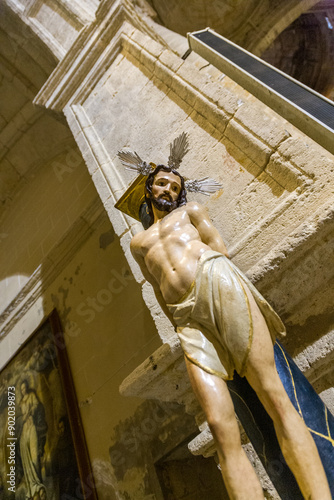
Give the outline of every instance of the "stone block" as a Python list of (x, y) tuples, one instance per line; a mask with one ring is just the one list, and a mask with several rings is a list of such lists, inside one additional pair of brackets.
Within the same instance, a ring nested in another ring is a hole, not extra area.
[(210, 103), (207, 99), (204, 98), (195, 100), (194, 108), (197, 112), (206, 118), (214, 128), (216, 128), (222, 134), (224, 134), (227, 125), (229, 121), (229, 116), (224, 113), (219, 107), (212, 103)]
[(238, 110), (239, 106), (238, 100), (237, 96), (233, 94), (222, 86), (219, 82), (208, 82), (203, 89), (203, 94), (205, 95), (226, 112), (230, 115), (234, 115), (234, 113)]
[(156, 88), (162, 92), (167, 95), (169, 91), (169, 88), (163, 80), (160, 79), (162, 78), (157, 77), (156, 74), (154, 74), (151, 79), (152, 82)]
[(303, 183), (304, 177), (297, 169), (292, 166), (292, 164), (282, 158), (278, 153), (274, 153), (270, 158), (269, 162), (265, 170), (268, 173), (285, 189), (290, 192), (294, 190)]
[(161, 45), (154, 40), (148, 37), (145, 38), (147, 38), (144, 46), (143, 47), (145, 50), (155, 58), (159, 58), (162, 53), (164, 49)]
[(195, 102), (194, 100), (190, 100), (193, 102), (191, 103), (188, 102), (188, 97), (190, 97), (190, 93), (188, 91), (188, 86), (186, 86), (182, 80), (176, 75), (175, 74), (172, 78), (170, 87), (172, 91), (173, 91), (181, 98), (191, 106), (193, 106)]
[(35, 13), (34, 18), (55, 38), (59, 45), (67, 50), (70, 48), (82, 27), (81, 23), (73, 17), (65, 10), (57, 8), (57, 4), (51, 5), (44, 3), (40, 3), (38, 11)]
[[(333, 387), (329, 387), (329, 388), (322, 391), (321, 394), (319, 394), (324, 403), (331, 412), (333, 415), (334, 411), (334, 389)], [(330, 383), (331, 383), (330, 379), (329, 382)]]
[(192, 454), (196, 456), (201, 455), (205, 457), (213, 456), (216, 452), (216, 448), (214, 440), (210, 431), (208, 427), (207, 427), (189, 443), (188, 447)]
[(167, 69), (165, 65), (163, 65), (159, 60), (155, 63), (154, 74), (157, 78), (159, 78), (169, 89), (172, 85), (173, 73)]
[(219, 134), (219, 130), (217, 133), (217, 129), (210, 123), (206, 117), (196, 111), (193, 111), (190, 115), (190, 119), (194, 121), (195, 123), (209, 134), (212, 136), (216, 136), (218, 132), (218, 136)]
[(99, 168), (98, 170), (96, 170), (92, 176), (92, 179), (94, 183), (96, 189), (101, 199), (102, 203), (107, 200), (110, 196), (111, 192), (111, 190), (105, 177), (103, 173)]
[(146, 50), (142, 49), (140, 53), (139, 59), (141, 64), (146, 68), (151, 75), (154, 73), (155, 65), (157, 58), (148, 53)]
[(324, 335), (308, 346), (293, 359), (297, 364), (300, 370), (306, 373), (308, 379), (311, 371), (319, 370), (322, 365), (328, 364), (326, 359), (332, 359), (334, 354), (334, 330), (331, 330)]
[(122, 33), (122, 37), (127, 37), (131, 38), (131, 37), (136, 29), (130, 22), (126, 21), (124, 21), (121, 29)]
[(226, 113), (233, 115), (238, 108), (242, 105), (243, 105), (243, 101), (235, 95), (232, 93), (222, 88), (220, 94), (219, 92), (218, 106), (222, 108)]
[(278, 148), (278, 152), (295, 166), (303, 171), (311, 177), (317, 176), (321, 173), (333, 176), (334, 168), (334, 157), (329, 153), (316, 144), (308, 144), (301, 140), (291, 137), (283, 142)]
[(282, 121), (278, 119), (269, 116), (263, 113), (263, 110), (252, 104), (245, 103), (237, 110), (234, 118), (248, 130), (267, 144), (273, 149), (277, 148), (279, 144), (285, 140), (290, 136), (289, 132), (284, 129)]
[(184, 90), (185, 94), (185, 99), (188, 104), (192, 107), (194, 108), (195, 106), (196, 101), (202, 99), (203, 97), (201, 93), (193, 87), (190, 85), (184, 83), (184, 81), (177, 76), (175, 79), (178, 79)]
[(191, 85), (196, 89), (202, 91), (205, 86), (208, 82), (208, 79), (206, 75), (199, 72), (199, 71), (186, 61), (177, 71), (177, 73), (183, 80)]
[[(258, 181), (265, 184), (270, 188), (272, 195), (273, 195), (278, 198), (282, 196), (284, 193), (286, 189), (278, 180), (278, 179), (271, 175), (266, 170), (262, 172), (261, 173), (257, 178)], [(283, 172), (280, 172), (278, 168), (277, 175), (280, 175), (280, 179), (284, 184), (284, 180), (285, 181)], [(292, 184), (290, 181), (290, 188)], [(286, 174), (285, 170), (284, 171)]]
[(207, 65), (205, 65), (205, 68), (201, 67), (200, 70), (205, 72), (211, 80), (211, 81), (216, 83), (220, 82), (224, 79), (225, 75), (215, 66), (211, 64)]
[(260, 140), (253, 134), (233, 119), (229, 123), (226, 129), (226, 137), (242, 151), (247, 157), (255, 163), (262, 169), (265, 167), (268, 162), (270, 156), (272, 152), (272, 149), (268, 147), (265, 143)]
[(129, 58), (127, 54), (126, 56), (127, 58), (137, 65), (140, 57), (141, 47), (141, 46), (134, 42), (134, 41), (127, 38), (124, 38), (122, 45), (123, 45), (123, 51), (128, 54), (132, 56), (134, 59), (134, 61)]
[(197, 52), (192, 51), (186, 60), (187, 65), (191, 65), (196, 67), (199, 70), (204, 67), (208, 65), (208, 61), (196, 53)]
[(131, 35), (131, 40), (135, 42), (137, 44), (142, 48), (146, 48), (146, 45), (149, 44), (152, 39), (141, 31), (137, 29), (135, 29)]
[(159, 57), (159, 59), (163, 65), (164, 65), (170, 69), (174, 73), (178, 71), (180, 67), (184, 64), (184, 61), (169, 50), (164, 49), (166, 50), (163, 50)]

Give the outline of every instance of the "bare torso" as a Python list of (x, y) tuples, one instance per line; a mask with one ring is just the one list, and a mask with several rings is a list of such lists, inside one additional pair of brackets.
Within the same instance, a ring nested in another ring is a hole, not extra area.
[[(198, 215), (203, 221), (203, 214), (207, 214), (204, 208), (193, 202), (178, 208), (154, 224), (147, 230), (137, 234), (131, 242), (131, 249), (137, 261), (141, 260), (149, 274), (145, 273), (148, 280), (154, 285), (158, 286), (166, 303), (175, 303), (186, 293), (194, 280), (199, 258), (204, 252), (212, 248), (203, 236), (201, 229), (197, 223)], [(222, 242), (223, 247), (214, 249), (221, 251), (226, 250)], [(212, 223), (208, 219), (208, 224)]]
[[(181, 191), (181, 183), (178, 176), (169, 171), (159, 171), (154, 178), (150, 195), (154, 202), (152, 206), (154, 224), (147, 230), (137, 234), (131, 241), (131, 251), (139, 264), (145, 277), (154, 287), (157, 299), (168, 317), (177, 326), (166, 304), (176, 303), (189, 288), (195, 277), (199, 258), (208, 248), (227, 255), (225, 244), (208, 216), (205, 208), (195, 202), (188, 203), (168, 213), (162, 200), (176, 201)], [(265, 319), (258, 308), (250, 291), (246, 286), (245, 291), (248, 297), (249, 310), (252, 318), (254, 338), (247, 362), (246, 377), (273, 420), (280, 444), (284, 444), (285, 458), (296, 476), (305, 498), (330, 499), (331, 495), (323, 468), (313, 440), (306, 427), (293, 407), (280, 381), (275, 365), (272, 342)], [(213, 423), (212, 430), (220, 457), (232, 456), (230, 460), (221, 460), (221, 467), (231, 498), (263, 498), (262, 489), (245, 455), (241, 453), (241, 443), (237, 424), (234, 418), (234, 408), (225, 383), (222, 379), (203, 370), (186, 356), (187, 367), (193, 387), (209, 422)], [(224, 427), (224, 411), (227, 424)]]

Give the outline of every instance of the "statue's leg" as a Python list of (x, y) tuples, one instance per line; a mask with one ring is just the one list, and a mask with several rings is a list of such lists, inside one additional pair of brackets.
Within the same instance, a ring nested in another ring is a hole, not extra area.
[(258, 307), (247, 288), (253, 320), (254, 330), (253, 343), (247, 364), (246, 378), (257, 394), (264, 407), (272, 419), (281, 449), (287, 463), (295, 476), (304, 497), (308, 499), (331, 500), (331, 496), (326, 477), (316, 446), (304, 422), (293, 406), (282, 384), (275, 367), (273, 346), (266, 323)]
[(233, 404), (225, 381), (214, 375), (209, 374), (185, 358), (188, 371), (191, 383), (196, 396), (206, 416), (210, 429), (215, 440), (223, 477), (227, 491), (231, 499), (236, 500), (258, 500), (264, 497), (260, 483), (252, 466), (242, 448), (241, 444), (239, 428), (235, 417)]

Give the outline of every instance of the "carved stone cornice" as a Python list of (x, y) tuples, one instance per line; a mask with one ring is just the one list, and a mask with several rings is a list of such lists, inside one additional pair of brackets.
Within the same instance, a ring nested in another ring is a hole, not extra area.
[[(46, 83), (35, 98), (34, 103), (60, 113), (74, 97), (77, 90), (84, 82), (89, 88), (93, 87), (108, 66), (121, 50), (122, 46), (122, 34), (130, 31), (134, 27), (165, 45), (165, 41), (149, 27), (136, 12), (129, 0), (104, 0), (101, 4), (96, 14), (96, 20), (84, 29), (78, 37), (64, 58), (59, 64)], [(90, 73), (94, 67), (94, 78)]]
[(176, 334), (169, 342), (164, 344), (159, 348), (130, 374), (122, 383), (120, 387), (120, 393), (125, 396), (134, 396), (146, 399), (154, 399), (166, 402), (176, 402), (185, 406), (187, 413), (194, 415), (202, 412), (191, 389), (183, 357), (183, 352), (179, 341)]
[[(288, 323), (292, 325), (305, 323), (310, 315), (314, 314), (310, 305), (314, 300), (314, 295), (325, 292), (327, 287), (330, 289), (334, 274), (334, 211), (331, 200), (328, 203), (320, 207), (300, 224), (294, 231), (277, 245), (263, 258), (247, 271), (247, 275), (256, 285), (264, 296), (269, 300)], [(330, 293), (325, 293), (317, 312), (317, 315), (332, 311), (332, 298)]]

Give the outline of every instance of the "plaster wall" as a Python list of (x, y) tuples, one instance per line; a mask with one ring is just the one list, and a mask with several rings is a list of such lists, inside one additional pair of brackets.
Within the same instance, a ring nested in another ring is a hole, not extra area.
[(5, 0), (5, 4), (18, 16), (31, 31), (29, 37), (33, 38), (35, 34), (50, 50), (58, 60), (62, 59), (77, 37), (79, 33), (85, 25), (94, 19), (95, 12), (98, 6), (98, 0), (53, 0)]
[[(58, 156), (32, 180), (12, 203), (9, 220), (4, 222), (4, 230), (8, 231), (2, 247), (11, 257), (11, 265), (7, 267), (5, 261), (2, 266), (2, 297), (7, 297), (7, 307), (1, 317), (5, 327), (2, 331), (0, 366), (4, 366), (50, 312), (56, 307), (62, 323), (70, 365), (84, 429), (87, 446), (94, 473), (98, 497), (104, 499), (118, 498), (116, 481), (111, 468), (109, 449), (116, 441), (115, 426), (132, 416), (141, 400), (121, 397), (118, 388), (125, 376), (160, 346), (161, 342), (150, 314), (142, 299), (140, 286), (135, 282), (119, 242), (98, 198), (93, 184), (76, 149), (70, 150), (72, 163), (68, 152)], [(38, 293), (30, 290), (33, 277)], [(25, 309), (24, 302), (28, 297), (29, 307)], [(88, 212), (94, 212), (90, 223)], [(70, 246), (77, 241), (75, 250)]]
[[(44, 310), (48, 311), (55, 307), (59, 311), (65, 334), (69, 359), (88, 449), (96, 482), (98, 497), (102, 499), (118, 498), (113, 488), (117, 489), (110, 463), (109, 449), (113, 442), (115, 426), (130, 417), (141, 400), (123, 398), (119, 393), (119, 385), (128, 372), (133, 369), (161, 344), (152, 319), (142, 299), (139, 286), (135, 284), (117, 237), (107, 219), (103, 217), (104, 221), (94, 232), (72, 261), (59, 275), (53, 284), (44, 294)], [(107, 477), (103, 479), (103, 471), (108, 471)]]
[[(29, 278), (52, 248), (70, 227), (85, 207), (89, 205), (96, 196), (96, 192), (75, 143), (67, 140), (63, 147), (64, 151), (58, 154), (51, 160), (42, 160), (43, 152), (34, 150), (33, 141), (29, 143), (33, 155), (19, 143), (11, 155), (17, 157), (24, 165), (24, 159), (28, 156), (30, 161), (39, 159), (42, 164), (16, 195), (8, 210), (4, 212), (1, 222), (1, 250), (4, 257), (1, 261), (0, 271), (1, 275), (1, 312), (6, 308), (27, 282)], [(58, 136), (58, 141), (64, 139)]]
[(47, 27), (48, 31), (52, 37), (56, 39), (61, 46), (68, 50), (72, 44), (82, 27), (82, 25), (69, 17), (65, 10), (61, 8), (61, 4), (57, 6), (54, 2), (42, 2), (34, 9), (33, 18), (42, 25)]

